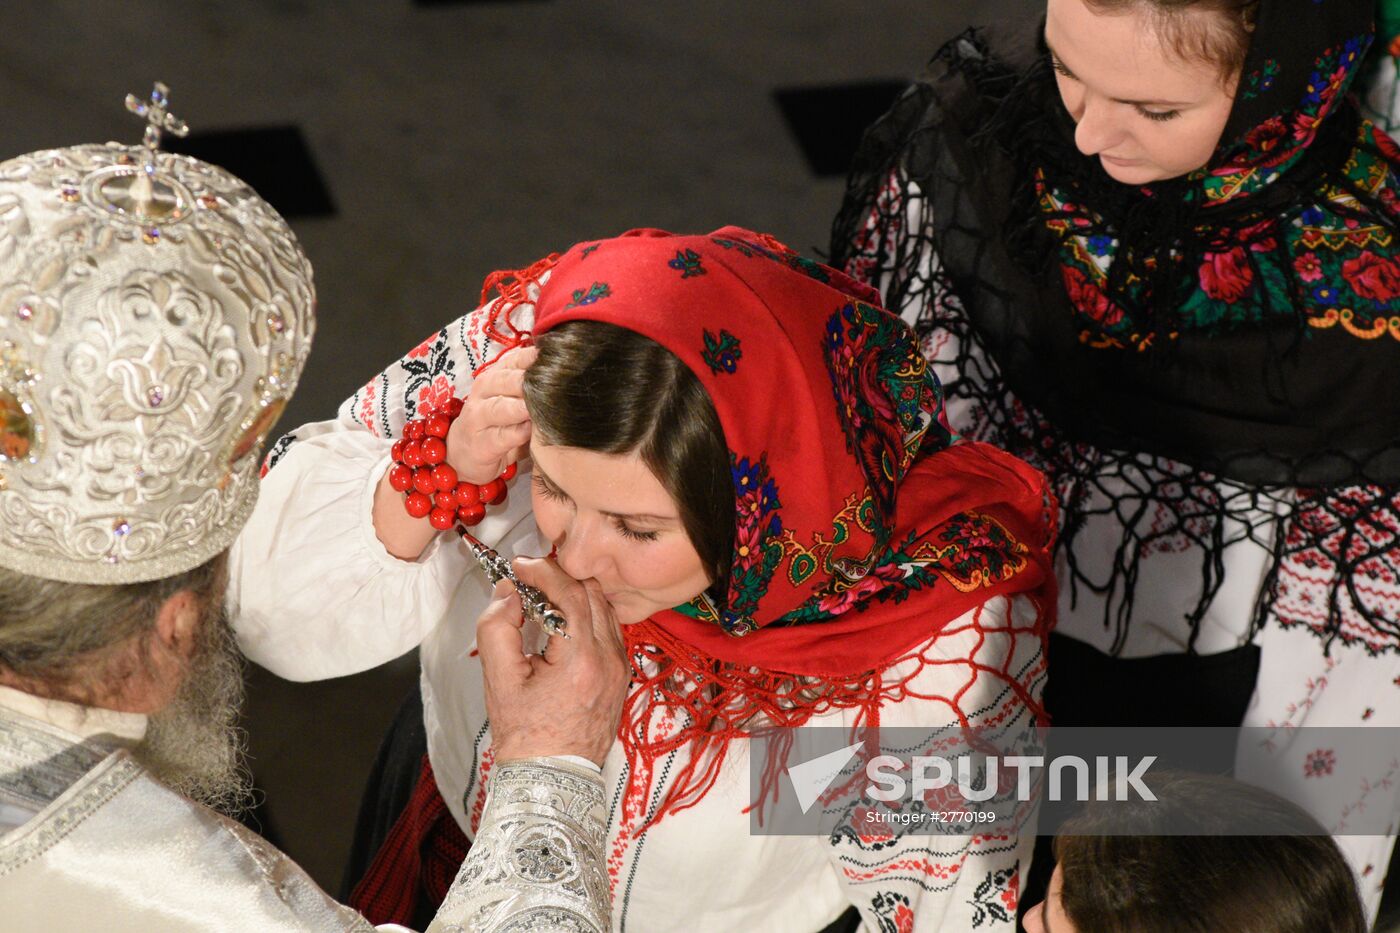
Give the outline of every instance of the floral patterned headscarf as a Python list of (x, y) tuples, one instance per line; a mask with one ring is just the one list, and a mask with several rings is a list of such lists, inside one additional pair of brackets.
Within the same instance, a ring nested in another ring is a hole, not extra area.
[(1080, 319), (1083, 340), (1099, 345), (1141, 350), (1185, 332), (1219, 333), (1301, 318), (1312, 330), (1335, 330), (1361, 340), (1400, 339), (1400, 245), (1393, 239), (1400, 213), (1396, 195), (1400, 151), (1386, 134), (1360, 118), (1346, 95), (1371, 44), (1373, 3), (1368, 0), (1263, 1), (1259, 6), (1250, 48), (1223, 137), (1209, 166), (1184, 178), (1133, 190), (1067, 167), (1074, 154), (1038, 170), (1040, 207), (1051, 230), (1059, 234), (1063, 281)]
[[(697, 746), (664, 811), (695, 802), (713, 781), (728, 740), (743, 735), (757, 717), (779, 725), (799, 725), (820, 709), (852, 707), (877, 724), (879, 704), (898, 686), (881, 686), (880, 673), (932, 639), (946, 624), (998, 595), (1029, 594), (1038, 606), (1042, 634), (1054, 602), (1049, 554), (1054, 505), (1041, 474), (1015, 458), (982, 444), (958, 442), (944, 419), (941, 390), (906, 324), (880, 308), (874, 291), (831, 269), (800, 257), (770, 237), (733, 227), (705, 236), (677, 236), (649, 229), (575, 246), (557, 260), (536, 301), (535, 334), (577, 320), (602, 321), (636, 331), (669, 349), (697, 376), (715, 406), (730, 456), (736, 528), (728, 592), (720, 612), (700, 598), (625, 629), (644, 687), (632, 690), (622, 739), (634, 761), (649, 762), (687, 743)], [(679, 729), (650, 730), (657, 707), (667, 708)], [(802, 701), (793, 688), (797, 677), (816, 700)]]
[[(1392, 396), (1400, 385), (1400, 149), (1364, 119), (1347, 92), (1372, 41), (1372, 0), (1260, 0), (1233, 108), (1212, 162), (1192, 174), (1144, 186), (1121, 185), (1074, 145), (1075, 126), (1060, 97), (1042, 29), (972, 30), (942, 46), (924, 75), (866, 135), (833, 236), (833, 257), (844, 263), (853, 250), (873, 250), (889, 271), (886, 301), (900, 306), (918, 301), (932, 274), (938, 298), (962, 309), (1009, 391), (1070, 438), (1100, 449), (1143, 452), (1251, 484), (1330, 487), (1400, 480), (1400, 448), (1393, 418), (1377, 417), (1374, 399)], [(899, 201), (915, 184), (923, 196), (906, 204), (915, 215), (888, 216), (883, 205)], [(925, 249), (940, 259), (931, 273), (919, 271)]]

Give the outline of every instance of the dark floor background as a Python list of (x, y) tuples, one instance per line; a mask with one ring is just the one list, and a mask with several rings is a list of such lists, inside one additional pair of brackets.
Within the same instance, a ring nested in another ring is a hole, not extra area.
[(155, 79), (171, 85), (173, 112), (190, 122), (192, 137), (173, 146), (220, 163), (245, 177), (290, 219), (315, 267), (321, 320), (314, 355), (283, 425), (323, 417), (374, 371), (475, 302), (483, 276), (495, 269), (523, 265), (574, 242), (644, 225), (694, 231), (736, 222), (773, 233), (802, 248), (824, 244), (841, 188), (840, 174), (860, 127), (974, 8), (980, 18), (1035, 5), (1036, 0), (980, 0), (974, 6), (940, 0), (703, 0), (518, 0), (511, 2), (428, 0), (9, 0), (0, 11), (0, 103), (4, 106), (6, 154), (80, 141), (139, 140), (141, 126), (121, 105), (126, 91), (145, 97)]
[[(801, 0), (516, 0), (510, 3), (463, 0), (9, 0), (0, 11), (0, 101), (5, 120), (3, 155), (80, 142), (139, 139), (141, 126), (121, 106), (126, 91), (145, 97), (157, 78), (172, 87), (172, 108), (194, 131), (179, 147), (243, 175), (287, 216), (316, 267), (320, 328), (310, 365), (281, 426), (329, 417), (339, 400), (428, 333), (474, 304), (483, 277), (493, 269), (522, 266), (554, 249), (640, 225), (700, 232), (731, 222), (770, 232), (801, 250), (823, 247), (842, 188), (841, 175), (860, 132), (943, 39), (967, 25), (1034, 10), (1040, 0)], [(246, 723), (269, 832), (325, 886), (337, 890), (364, 777), (385, 726), (417, 675), (411, 655), (375, 671), (319, 684), (292, 684), (251, 668)]]

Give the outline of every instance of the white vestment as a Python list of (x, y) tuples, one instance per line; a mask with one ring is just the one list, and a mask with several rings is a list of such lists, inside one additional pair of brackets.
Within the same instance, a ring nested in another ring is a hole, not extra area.
[[(129, 748), (144, 735), (146, 717), (48, 701), (0, 686), (0, 933), (53, 933), (94, 929), (107, 933), (335, 931), (404, 931), (394, 924), (376, 928), (355, 911), (331, 898), (294, 862), (249, 829), (165, 787), (134, 759)], [(449, 893), (429, 933), (525, 930), (595, 933), (608, 925), (602, 854), (605, 814), (602, 784), (597, 775), (562, 761), (536, 759), (512, 764), (509, 781), (495, 786), (478, 842)]]

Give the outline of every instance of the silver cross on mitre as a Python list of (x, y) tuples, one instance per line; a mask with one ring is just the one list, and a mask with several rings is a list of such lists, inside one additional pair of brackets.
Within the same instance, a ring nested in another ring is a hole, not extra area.
[(149, 100), (143, 101), (133, 94), (126, 94), (125, 105), (130, 112), (147, 120), (143, 140), (147, 150), (145, 166), (148, 175), (155, 172), (155, 154), (159, 147), (163, 131), (178, 137), (184, 137), (190, 132), (187, 124), (168, 111), (169, 89), (164, 83), (155, 82)]

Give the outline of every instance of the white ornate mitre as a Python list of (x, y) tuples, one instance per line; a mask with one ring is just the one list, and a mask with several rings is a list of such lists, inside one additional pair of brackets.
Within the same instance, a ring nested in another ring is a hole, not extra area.
[(296, 386), (315, 327), (311, 268), (286, 222), (244, 182), (216, 166), (155, 150), (162, 129), (184, 135), (185, 126), (165, 111), (166, 89), (158, 84), (149, 104), (128, 97), (128, 107), (148, 119), (146, 146), (88, 145), (33, 153), (0, 163), (0, 564), (24, 574), (79, 583), (127, 583), (162, 578), (193, 568), (228, 547), (254, 506), (260, 446)]

